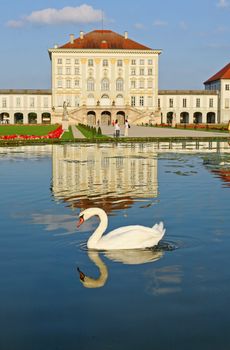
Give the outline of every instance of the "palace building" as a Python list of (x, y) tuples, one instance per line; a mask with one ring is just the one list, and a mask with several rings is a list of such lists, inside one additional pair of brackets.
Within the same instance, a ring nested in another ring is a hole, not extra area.
[(70, 124), (84, 123), (94, 125), (98, 123), (107, 125), (117, 118), (122, 125), (127, 117), (130, 123), (135, 124), (149, 123), (153, 124), (168, 123), (227, 123), (230, 118), (230, 63), (204, 83), (205, 90), (158, 90), (159, 79), (158, 70), (158, 63), (161, 50), (150, 48), (129, 38), (127, 31), (122, 35), (109, 30), (95, 30), (88, 33), (80, 32), (78, 39), (71, 34), (68, 42), (60, 46), (56, 45), (48, 50), (52, 69), (51, 73), (52, 81), (50, 90), (0, 90), (0, 123), (60, 123), (63, 118), (63, 105), (68, 114), (68, 119)]

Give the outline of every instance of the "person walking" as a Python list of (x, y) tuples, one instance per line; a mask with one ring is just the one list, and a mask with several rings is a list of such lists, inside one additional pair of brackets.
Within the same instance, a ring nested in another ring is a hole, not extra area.
[(118, 137), (120, 136), (120, 127), (117, 119), (116, 118), (115, 125), (115, 136)]
[(128, 135), (129, 123), (127, 119), (125, 121), (125, 129), (124, 136), (127, 137)]

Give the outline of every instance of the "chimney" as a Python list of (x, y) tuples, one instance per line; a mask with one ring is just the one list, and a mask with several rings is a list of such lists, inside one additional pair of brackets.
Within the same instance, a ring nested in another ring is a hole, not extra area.
[(127, 39), (128, 39), (128, 32), (126, 30), (124, 33), (124, 38)]
[(74, 42), (74, 34), (70, 34), (70, 43), (73, 44)]
[(83, 39), (84, 37), (84, 32), (82, 31), (80, 31), (80, 39)]

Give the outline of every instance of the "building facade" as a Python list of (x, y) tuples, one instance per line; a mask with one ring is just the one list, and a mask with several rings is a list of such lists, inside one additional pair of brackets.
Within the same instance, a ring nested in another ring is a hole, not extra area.
[(230, 63), (205, 82), (205, 90), (158, 90), (158, 83), (159, 79), (158, 72), (158, 63), (161, 50), (153, 49), (129, 39), (127, 31), (122, 36), (110, 30), (95, 30), (85, 34), (81, 31), (79, 37), (75, 39), (72, 33), (67, 43), (48, 50), (51, 63), (51, 90), (0, 90), (0, 123), (30, 123), (60, 123), (63, 118), (64, 110), (68, 115), (69, 123), (75, 124), (80, 123), (95, 125), (111, 124), (117, 118), (122, 125), (127, 117), (130, 123), (135, 124), (149, 123), (153, 124), (168, 123), (227, 123), (230, 119)]
[(63, 102), (68, 106), (68, 112), (70, 121), (94, 124), (99, 121), (100, 124), (111, 124), (112, 120), (118, 119), (123, 124), (127, 114), (134, 124), (143, 121), (148, 121), (152, 115), (157, 115), (158, 111), (157, 103), (158, 91), (158, 58), (161, 50), (153, 50), (129, 39), (127, 31), (123, 36), (108, 30), (97, 30), (86, 34), (81, 32), (79, 38), (74, 39), (73, 35), (70, 35), (70, 40), (67, 44), (49, 50), (50, 57), (52, 65), (52, 101), (54, 109), (53, 118), (57, 121), (61, 119), (63, 111)]
[(5, 124), (32, 124), (51, 123), (51, 90), (35, 90), (31, 89), (25, 90), (18, 90), (12, 89), (8, 90), (0, 90), (0, 123)]

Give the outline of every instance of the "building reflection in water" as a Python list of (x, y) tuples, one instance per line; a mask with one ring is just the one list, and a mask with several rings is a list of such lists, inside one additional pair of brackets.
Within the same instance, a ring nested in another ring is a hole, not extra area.
[(53, 146), (53, 176), (52, 189), (54, 197), (59, 200), (63, 200), (70, 203), (71, 206), (78, 208), (85, 208), (98, 206), (102, 208), (108, 213), (114, 210), (128, 208), (133, 205), (134, 201), (138, 199), (142, 200), (145, 198), (156, 198), (158, 193), (157, 172), (157, 163), (156, 152), (150, 147), (146, 147), (142, 144), (122, 145), (81, 145)]
[[(158, 154), (165, 153), (170, 153), (193, 154), (198, 152), (201, 154), (213, 154), (218, 157), (223, 154), (230, 152), (230, 148), (228, 142), (206, 141), (185, 141), (177, 142), (170, 141), (166, 142), (151, 143), (113, 144), (94, 144), (54, 145), (52, 154), (53, 172), (52, 191), (56, 200), (63, 200), (69, 203), (70, 206), (78, 208), (85, 208), (98, 206), (104, 209), (108, 213), (114, 210), (127, 208), (131, 207), (136, 200), (140, 200), (154, 198), (158, 197), (157, 158)], [(223, 176), (225, 181), (228, 177), (228, 173)]]

